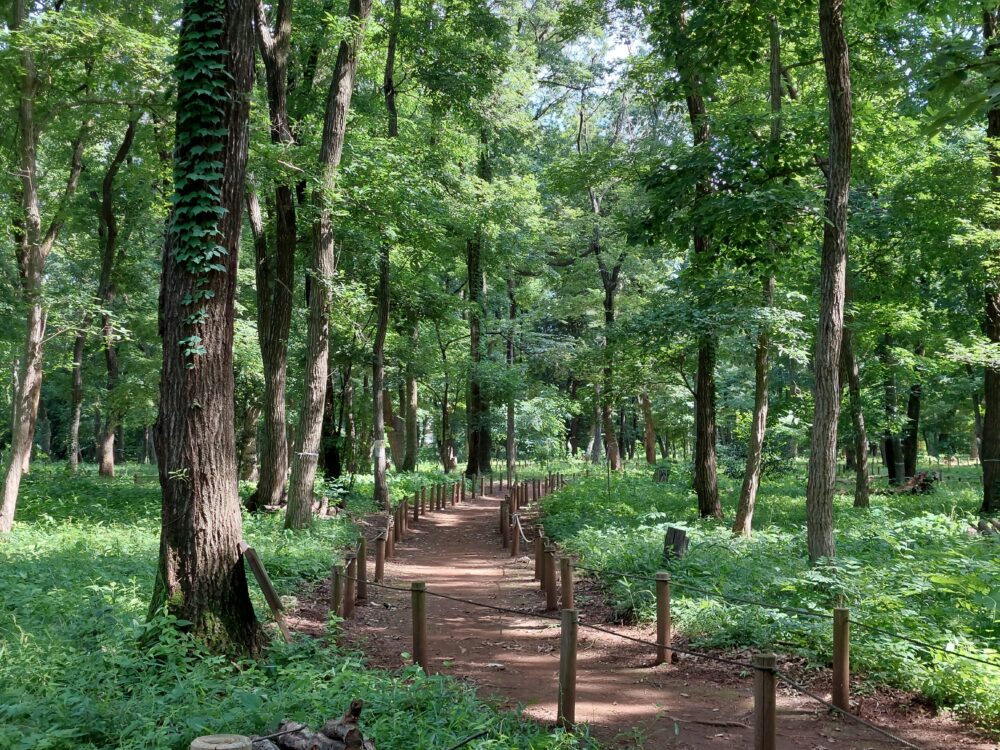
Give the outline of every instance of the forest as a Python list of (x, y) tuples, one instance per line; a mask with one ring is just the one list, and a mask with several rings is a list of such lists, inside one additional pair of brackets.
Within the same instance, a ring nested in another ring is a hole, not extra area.
[[(361, 699), (364, 738), (381, 748), (649, 748), (768, 747), (753, 730), (751, 655), (777, 654), (779, 747), (856, 747), (992, 747), (1000, 737), (1000, 4), (966, 0), (53, 0), (9, 0), (0, 35), (0, 750), (186, 748), (201, 734), (269, 735), (282, 719), (319, 727)], [(512, 615), (580, 614), (581, 653), (610, 630), (657, 646), (657, 665), (604, 645), (609, 671), (638, 658), (668, 696), (635, 695), (641, 716), (587, 702), (601, 670), (580, 665), (580, 724), (566, 719), (560, 629), (515, 637), (476, 607)], [(411, 645), (411, 584), (429, 585), (430, 651)], [(836, 688), (843, 643), (833, 624), (850, 611), (849, 699)], [(710, 660), (742, 665), (737, 687)], [(802, 685), (836, 705), (799, 703)], [(558, 582), (544, 570), (550, 555), (565, 562)], [(670, 579), (663, 636), (662, 573)], [(541, 669), (518, 651), (547, 655)]]

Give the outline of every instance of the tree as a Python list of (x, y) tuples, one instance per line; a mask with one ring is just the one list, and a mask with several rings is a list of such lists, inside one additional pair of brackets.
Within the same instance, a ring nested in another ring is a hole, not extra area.
[(335, 241), (331, 195), (336, 188), (337, 172), (341, 160), (356, 71), (366, 23), (371, 11), (371, 0), (350, 0), (349, 8), (350, 30), (340, 44), (327, 99), (319, 161), (321, 177), (311, 199), (318, 214), (313, 225), (312, 256), (310, 266), (312, 292), (309, 296), (308, 334), (303, 406), (297, 427), (285, 526), (294, 529), (303, 528), (311, 524), (313, 489), (317, 470), (328, 374), (330, 286), (336, 266)]
[(265, 637), (252, 608), (240, 548), (242, 535), (234, 425), (233, 333), (243, 195), (248, 153), (249, 94), (253, 78), (252, 0), (185, 0), (176, 57), (177, 113), (174, 160), (174, 202), (164, 249), (159, 311), (163, 352), (159, 415), (156, 426), (162, 505), (159, 562), (150, 610), (152, 615), (162, 610), (190, 624), (186, 627), (216, 651), (258, 653)]
[[(42, 365), (47, 315), (43, 294), (46, 261), (58, 238), (64, 222), (66, 203), (75, 193), (83, 166), (83, 151), (91, 120), (86, 118), (73, 139), (68, 177), (54, 213), (44, 230), (38, 175), (37, 152), (41, 127), (35, 117), (35, 104), (42, 82), (35, 64), (34, 53), (30, 45), (24, 44), (21, 54), (22, 72), (18, 126), (20, 160), (19, 169), (22, 212), (15, 221), (16, 256), (20, 282), (18, 292), (27, 309), (23, 349), (13, 398), (11, 447), (3, 469), (3, 485), (0, 494), (0, 533), (8, 533), (12, 528), (21, 481), (29, 462), (42, 385)], [(14, 0), (9, 28), (18, 32), (29, 19), (26, 0)]]
[(843, 0), (819, 0), (819, 25), (824, 64), (829, 112), (828, 121), (829, 145), (826, 172), (827, 181), (821, 262), (819, 324), (816, 337), (814, 364), (814, 406), (807, 488), (807, 537), (809, 557), (813, 561), (836, 555), (833, 528), (833, 501), (837, 454), (837, 430), (840, 400), (838, 377), (846, 291), (848, 199), (850, 189), (852, 146), (852, 117), (851, 84), (848, 50), (843, 23)]

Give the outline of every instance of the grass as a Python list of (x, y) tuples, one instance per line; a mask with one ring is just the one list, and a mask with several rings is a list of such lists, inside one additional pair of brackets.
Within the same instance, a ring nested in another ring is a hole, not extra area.
[[(297, 637), (291, 646), (276, 640), (259, 661), (232, 661), (203, 652), (166, 618), (145, 622), (158, 549), (160, 488), (155, 484), (133, 484), (130, 475), (108, 481), (92, 476), (68, 477), (61, 467), (37, 465), (24, 483), (15, 532), (0, 541), (0, 750), (95, 750), (99, 748), (185, 750), (194, 736), (216, 732), (265, 733), (284, 717), (316, 724), (345, 710), (352, 697), (365, 699), (364, 732), (380, 747), (447, 748), (484, 727), (488, 734), (466, 746), (479, 749), (534, 748), (553, 750), (578, 747), (580, 741), (564, 733), (554, 733), (479, 701), (470, 689), (447, 677), (428, 677), (412, 666), (395, 673), (364, 668), (358, 656), (311, 638)], [(332, 554), (357, 534), (347, 518), (320, 521), (309, 532), (284, 532), (279, 515), (245, 518), (245, 538), (258, 549), (281, 595), (292, 599), (299, 588), (328, 574)], [(367, 501), (361, 487), (348, 494), (348, 509), (363, 510)], [(148, 630), (154, 635), (152, 648), (141, 650), (137, 641)], [(267, 611), (256, 587), (252, 587), (258, 614)], [(400, 498), (404, 490), (398, 482), (393, 494)]]
[[(842, 600), (854, 619), (941, 647), (945, 653), (854, 627), (852, 634), (852, 663), (871, 682), (919, 690), (928, 698), (991, 730), (1000, 730), (1000, 669), (956, 657), (957, 651), (1000, 664), (1000, 537), (969, 536), (965, 530), (981, 503), (974, 467), (948, 470), (949, 483), (929, 495), (873, 495), (870, 510), (853, 509), (850, 496), (838, 496), (834, 507), (838, 558), (830, 564), (810, 567), (806, 556), (804, 479), (766, 479), (760, 492), (752, 539), (733, 539), (727, 523), (699, 520), (689, 476), (675, 467), (670, 483), (655, 485), (646, 469), (609, 480), (604, 476), (583, 477), (544, 502), (545, 531), (582, 558), (583, 564), (606, 570), (645, 575), (667, 568), (662, 558), (664, 532), (669, 524), (686, 528), (693, 541), (684, 559), (671, 561), (673, 614), (679, 630), (699, 647), (752, 647), (801, 654), (814, 666), (831, 663), (833, 629), (829, 620), (783, 613), (766, 607), (735, 604), (721, 598), (729, 595), (829, 614), (834, 602)], [(607, 575), (603, 580), (620, 617), (655, 620), (653, 584)], [(724, 510), (728, 519), (733, 518), (738, 486), (723, 479)], [(684, 583), (717, 593), (705, 594), (683, 588)]]

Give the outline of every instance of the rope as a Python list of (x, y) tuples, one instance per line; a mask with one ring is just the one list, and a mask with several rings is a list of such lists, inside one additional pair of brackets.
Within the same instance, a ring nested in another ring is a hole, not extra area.
[(813, 693), (787, 676), (783, 672), (776, 670), (775, 674), (778, 679), (793, 689), (832, 710), (870, 729), (883, 736), (914, 750), (921, 750), (920, 747), (866, 720), (855, 714), (840, 708)]
[[(833, 621), (833, 615), (800, 608), (784, 606), (752, 599), (734, 596), (700, 587), (671, 579), (671, 586), (693, 591), (734, 603), (769, 609), (786, 613)], [(876, 626), (861, 620), (852, 619), (851, 624), (863, 629), (891, 638), (900, 640), (922, 648), (965, 659), (1000, 669), (1000, 662), (953, 650)], [(574, 564), (575, 568), (610, 577), (618, 577), (655, 583), (656, 579), (647, 576), (594, 568)]]

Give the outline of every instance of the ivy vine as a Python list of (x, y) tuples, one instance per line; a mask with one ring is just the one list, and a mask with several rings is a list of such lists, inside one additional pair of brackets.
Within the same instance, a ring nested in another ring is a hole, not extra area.
[[(185, 2), (177, 53), (174, 59), (174, 74), (177, 86), (177, 114), (174, 165), (173, 217), (172, 224), (174, 259), (195, 278), (194, 291), (184, 297), (182, 304), (195, 308), (185, 319), (186, 325), (197, 326), (208, 317), (202, 303), (215, 295), (207, 287), (211, 272), (225, 272), (226, 268), (219, 260), (228, 253), (220, 243), (219, 223), (226, 210), (222, 205), (223, 157), (227, 133), (225, 119), (228, 90), (231, 78), (226, 66), (227, 50), (225, 46), (225, 0), (190, 0)], [(193, 333), (180, 341), (186, 356), (194, 357), (206, 353), (199, 335)]]

